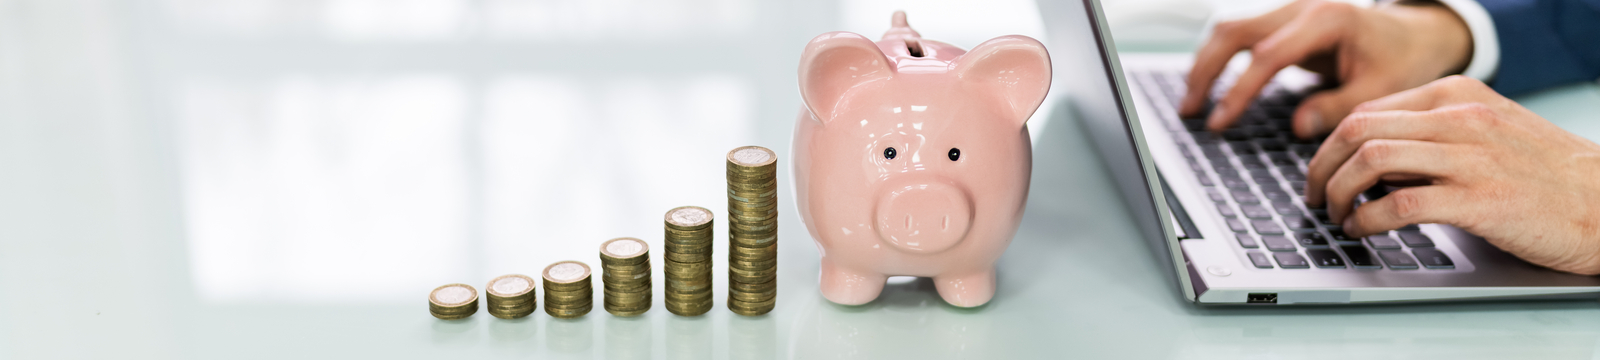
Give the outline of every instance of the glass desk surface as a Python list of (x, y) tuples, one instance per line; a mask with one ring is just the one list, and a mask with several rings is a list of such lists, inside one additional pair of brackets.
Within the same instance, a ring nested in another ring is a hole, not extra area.
[[(82, 1), (0, 1), (0, 358), (258, 358), (821, 359), (1064, 358), (1344, 358), (1356, 353), (1374, 357), (1594, 359), (1600, 347), (1600, 302), (1582, 301), (1283, 308), (1202, 308), (1185, 303), (1142, 242), (1102, 166), (1074, 120), (1044, 109), (1030, 122), (1035, 138), (1035, 170), (1026, 217), (999, 270), (999, 291), (993, 303), (970, 310), (945, 305), (925, 279), (896, 278), (876, 302), (854, 307), (829, 304), (817, 291), (817, 251), (793, 209), (790, 191), (781, 191), (779, 303), (770, 315), (747, 318), (728, 313), (720, 290), (712, 313), (696, 318), (673, 317), (660, 303), (640, 318), (617, 318), (597, 309), (579, 320), (557, 320), (540, 312), (520, 320), (499, 320), (481, 312), (465, 321), (438, 321), (423, 311), (426, 292), (445, 283), (481, 284), (507, 272), (534, 275), (550, 262), (571, 259), (598, 264), (597, 245), (627, 235), (648, 240), (660, 258), (661, 214), (676, 205), (700, 205), (718, 213), (717, 254), (726, 250), (721, 156), (734, 146), (770, 146), (786, 161), (796, 106), (795, 64), (804, 41), (827, 30), (850, 29), (876, 37), (897, 5), (889, 2), (802, 3), (741, 1), (539, 2), (499, 1)], [(912, 8), (911, 22), (928, 37), (968, 47), (996, 34), (1042, 34), (1030, 1), (1002, 1), (980, 7), (942, 3)], [(1591, 139), (1600, 138), (1600, 86), (1576, 85), (1523, 98), (1528, 107)], [(726, 286), (726, 269), (717, 267), (715, 285)]]

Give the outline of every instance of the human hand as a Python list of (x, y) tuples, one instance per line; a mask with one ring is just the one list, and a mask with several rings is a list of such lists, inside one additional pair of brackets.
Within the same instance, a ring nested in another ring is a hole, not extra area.
[(1432, 2), (1392, 2), (1369, 8), (1319, 0), (1300, 0), (1258, 17), (1218, 23), (1211, 38), (1198, 51), (1188, 79), (1188, 91), (1181, 104), (1180, 113), (1190, 118), (1202, 115), (1213, 84), (1228, 62), (1239, 51), (1248, 49), (1253, 54), (1250, 65), (1212, 109), (1206, 126), (1218, 132), (1233, 124), (1276, 73), (1292, 64), (1321, 74), (1324, 82), (1337, 82), (1338, 87), (1313, 94), (1302, 103), (1293, 116), (1293, 126), (1297, 136), (1309, 138), (1329, 132), (1359, 103), (1418, 86), (1447, 75), (1458, 73), (1467, 66), (1472, 51), (1471, 36), (1465, 24), (1449, 9)]
[[(1330, 135), (1309, 164), (1306, 204), (1315, 207), (1326, 203), (1333, 221), (1341, 221), (1347, 234), (1360, 237), (1418, 223), (1441, 223), (1457, 226), (1526, 261), (1558, 270), (1589, 275), (1600, 274), (1600, 145), (1567, 132), (1512, 101), (1501, 96), (1482, 83), (1466, 77), (1455, 76), (1359, 105)], [(1352, 209), (1355, 196), (1382, 180), (1424, 184), (1401, 189)]]

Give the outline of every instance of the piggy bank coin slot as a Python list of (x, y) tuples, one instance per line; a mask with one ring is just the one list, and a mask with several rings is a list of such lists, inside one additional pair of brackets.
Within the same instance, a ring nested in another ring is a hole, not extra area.
[(923, 50), (920, 40), (914, 39), (904, 39), (905, 43), (910, 56), (918, 58), (925, 56)]

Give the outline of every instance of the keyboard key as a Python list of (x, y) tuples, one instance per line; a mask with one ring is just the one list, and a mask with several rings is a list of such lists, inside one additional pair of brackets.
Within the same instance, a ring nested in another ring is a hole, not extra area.
[(1302, 216), (1291, 219), (1299, 219), (1297, 220), (1290, 220), (1286, 217), (1286, 221), (1289, 228), (1294, 229), (1308, 229), (1315, 230), (1317, 227), (1315, 220)]
[(1226, 218), (1233, 218), (1237, 216), (1237, 212), (1228, 204), (1223, 203), (1221, 204), (1215, 204), (1220, 214)]
[(1404, 231), (1420, 231), (1420, 230), (1419, 226), (1415, 224), (1410, 224), (1412, 225), (1407, 225), (1397, 230)]
[(1266, 254), (1258, 252), (1246, 252), (1250, 260), (1255, 267), (1265, 269), (1270, 269), (1274, 267)]
[(1184, 121), (1197, 120), (1201, 123), (1202, 129), (1200, 130), (1191, 130), (1190, 134), (1196, 144), (1211, 145), (1219, 144), (1221, 140), (1217, 135), (1207, 130), (1203, 129), (1205, 118), (1197, 118), (1195, 119), (1183, 119)]
[(1224, 186), (1230, 189), (1249, 189), (1249, 183), (1237, 177), (1225, 177), (1222, 179)]
[(1306, 182), (1302, 180), (1300, 181), (1290, 180), (1289, 188), (1298, 196), (1305, 196)]
[(1229, 227), (1231, 231), (1236, 232), (1245, 232), (1248, 230), (1245, 225), (1242, 221), (1236, 218), (1227, 218), (1226, 220)]
[(1283, 228), (1271, 219), (1266, 219), (1264, 220), (1251, 220), (1251, 224), (1258, 234), (1283, 234)]
[(1350, 264), (1353, 268), (1360, 269), (1380, 269), (1382, 267), (1367, 249), (1359, 245), (1345, 245), (1340, 248), (1349, 259)]
[(1317, 146), (1313, 145), (1295, 145), (1291, 146), (1291, 150), (1304, 161), (1310, 161), (1314, 156), (1317, 150)]
[(1253, 219), (1270, 219), (1272, 212), (1259, 205), (1253, 204), (1240, 205), (1243, 214), (1248, 218)]
[(1309, 263), (1301, 256), (1297, 253), (1291, 252), (1280, 252), (1272, 254), (1275, 260), (1278, 262), (1279, 266), (1285, 269), (1304, 269), (1309, 268)]
[(1213, 202), (1220, 203), (1225, 203), (1225, 198), (1223, 194), (1218, 189), (1212, 188), (1206, 188), (1207, 193), (1209, 197)]
[(1293, 167), (1297, 165), (1294, 159), (1290, 158), (1287, 153), (1269, 153), (1269, 159), (1275, 166), (1282, 167)]
[(1222, 138), (1230, 142), (1230, 143), (1248, 140), (1250, 139), (1250, 134), (1242, 129), (1235, 128), (1226, 130), (1222, 133)]
[(1297, 171), (1293, 172), (1287, 172), (1283, 173), (1285, 180), (1303, 182), (1307, 180), (1304, 174)]
[(1237, 240), (1242, 247), (1249, 249), (1254, 249), (1259, 246), (1255, 239), (1247, 233), (1236, 233), (1235, 235)]
[(1407, 231), (1403, 231), (1399, 233), (1401, 241), (1408, 247), (1419, 248), (1431, 247), (1435, 246), (1431, 238), (1420, 232)]
[(1248, 189), (1238, 189), (1230, 191), (1230, 193), (1235, 201), (1236, 202), (1242, 204), (1255, 204), (1259, 203), (1259, 199)]
[(1255, 140), (1256, 144), (1266, 151), (1276, 153), (1275, 155), (1283, 155), (1287, 156), (1287, 154), (1282, 152), (1286, 151), (1288, 144), (1280, 139), (1274, 138), (1269, 139), (1259, 139)]
[(1311, 263), (1315, 264), (1318, 268), (1345, 268), (1345, 262), (1333, 250), (1325, 249), (1308, 249), (1305, 254), (1311, 259)]
[(1336, 241), (1347, 242), (1358, 242), (1362, 239), (1351, 237), (1342, 230), (1342, 227), (1328, 227), (1328, 231), (1330, 236), (1332, 240)]
[(1283, 201), (1273, 201), (1272, 205), (1276, 212), (1286, 218), (1296, 218), (1302, 216), (1298, 207), (1294, 206), (1291, 202), (1285, 200)]
[[(1250, 142), (1236, 141), (1231, 141), (1227, 144), (1234, 154), (1242, 158), (1249, 158), (1254, 159), (1259, 152)], [(1255, 160), (1259, 163), (1259, 159)]]
[(1238, 170), (1225, 160), (1221, 160), (1212, 162), (1214, 170), (1219, 174), (1229, 177), (1238, 178)]
[(1298, 231), (1294, 233), (1295, 239), (1301, 246), (1310, 248), (1315, 247), (1327, 247), (1329, 243), (1327, 238), (1319, 232), (1313, 230), (1308, 231)]
[(1290, 165), (1284, 166), (1278, 166), (1279, 171), (1286, 176), (1295, 175), (1299, 175), (1303, 177), (1304, 173), (1298, 166)]
[(1267, 165), (1253, 155), (1243, 155), (1239, 158), (1241, 165), (1248, 169), (1266, 169)]
[(1290, 194), (1282, 190), (1275, 187), (1267, 187), (1262, 190), (1264, 196), (1268, 199), (1276, 201), (1290, 201), (1294, 198)]
[(1454, 269), (1455, 267), (1452, 260), (1443, 252), (1435, 248), (1418, 248), (1412, 250), (1414, 254), (1421, 264), (1429, 269)]
[(1381, 234), (1379, 235), (1370, 236), (1366, 238), (1368, 245), (1375, 249), (1385, 250), (1394, 249), (1401, 249), (1400, 243), (1393, 238), (1386, 234)]
[(1215, 185), (1215, 184), (1211, 177), (1207, 174), (1203, 172), (1196, 172), (1196, 178), (1198, 179), (1202, 186), (1210, 187)]
[(1217, 143), (1203, 143), (1201, 147), (1202, 153), (1206, 158), (1216, 160), (1223, 160), (1227, 159), (1227, 155), (1225, 153)]
[(1340, 226), (1340, 224), (1333, 223), (1326, 209), (1314, 208), (1310, 210), (1314, 218), (1318, 220), (1322, 225), (1329, 226)]
[(1380, 258), (1393, 270), (1411, 270), (1419, 268), (1417, 262), (1411, 258), (1411, 256), (1400, 250), (1380, 250), (1378, 253)]
[(1268, 250), (1276, 252), (1283, 251), (1295, 251), (1296, 247), (1292, 241), (1281, 235), (1262, 235), (1261, 240), (1262, 242)]

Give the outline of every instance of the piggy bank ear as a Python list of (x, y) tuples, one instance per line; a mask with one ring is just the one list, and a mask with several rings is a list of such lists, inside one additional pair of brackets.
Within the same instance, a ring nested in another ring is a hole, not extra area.
[(799, 65), (799, 83), (801, 94), (806, 105), (817, 118), (826, 124), (834, 119), (836, 110), (845, 100), (845, 95), (852, 90), (867, 84), (876, 83), (891, 78), (894, 72), (885, 56), (873, 42), (861, 35), (847, 32), (831, 32), (816, 37), (807, 45)]
[(988, 40), (953, 61), (951, 65), (953, 71), (966, 86), (976, 87), (978, 93), (993, 97), (986, 99), (999, 104), (1007, 122), (1020, 128), (1042, 103), (1049, 89), (1051, 77), (1051, 65), (1047, 51), (1039, 41), (1025, 36), (1011, 35)]

